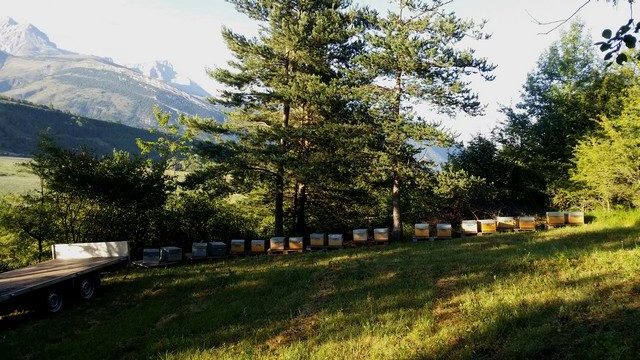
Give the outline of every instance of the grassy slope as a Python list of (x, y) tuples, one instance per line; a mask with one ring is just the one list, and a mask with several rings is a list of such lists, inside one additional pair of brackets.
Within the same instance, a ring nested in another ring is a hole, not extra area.
[(29, 158), (4, 157), (0, 156), (0, 196), (11, 193), (24, 193), (36, 189), (40, 186), (40, 181), (38, 177), (28, 172), (27, 169), (20, 167), (19, 164), (29, 161)]
[(530, 234), (512, 234), (415, 244), (406, 243), (383, 247), (275, 257), (268, 256), (155, 270), (125, 270), (105, 278), (103, 293), (91, 304), (79, 304), (59, 315), (18, 322), (9, 330), (0, 331), (0, 353), (9, 358), (123, 358), (164, 357), (174, 359), (226, 358), (347, 359), (498, 358), (634, 358), (640, 351), (640, 212), (600, 217), (596, 223), (580, 228), (568, 228)]

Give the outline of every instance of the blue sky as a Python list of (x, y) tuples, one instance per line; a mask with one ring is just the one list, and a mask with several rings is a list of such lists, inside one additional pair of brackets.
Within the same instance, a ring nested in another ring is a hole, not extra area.
[[(224, 25), (247, 34), (255, 32), (255, 25), (241, 14), (237, 14), (232, 6), (223, 0), (59, 0), (22, 0), (18, 1), (4, 1), (0, 9), (0, 16), (10, 16), (20, 22), (29, 22), (43, 30), (59, 47), (81, 53), (112, 57), (118, 63), (135, 63), (164, 58), (174, 63), (178, 71), (192, 78), (211, 92), (219, 87), (206, 76), (206, 67), (223, 66), (230, 56), (220, 37), (220, 28)], [(488, 58), (497, 65), (496, 80), (490, 83), (475, 82), (474, 86), (487, 106), (486, 116), (472, 118), (460, 115), (452, 119), (440, 118), (444, 124), (460, 135), (460, 140), (466, 140), (476, 133), (488, 133), (502, 117), (498, 112), (499, 104), (509, 105), (518, 101), (520, 90), (528, 72), (534, 68), (536, 61), (544, 49), (559, 36), (558, 31), (545, 35), (538, 35), (544, 29), (533, 23), (527, 11), (540, 20), (554, 20), (566, 17), (586, 1), (584, 0), (456, 0), (450, 6), (460, 17), (489, 20), (485, 30), (493, 35), (492, 39), (470, 44), (479, 54)], [(579, 13), (597, 40), (603, 28), (621, 25), (629, 16), (628, 5), (621, 5), (617, 8), (602, 0), (591, 2)], [(388, 0), (356, 1), (384, 12), (388, 7)]]

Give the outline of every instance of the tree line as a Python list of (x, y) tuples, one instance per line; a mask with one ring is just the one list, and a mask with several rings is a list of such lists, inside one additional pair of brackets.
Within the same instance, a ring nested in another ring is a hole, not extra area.
[[(142, 156), (119, 152), (100, 157), (84, 149), (63, 149), (45, 138), (29, 167), (43, 180), (40, 192), (5, 199), (0, 208), (0, 239), (11, 251), (14, 263), (33, 261), (41, 248), (52, 242), (129, 240), (135, 253), (143, 247), (171, 244), (189, 247), (191, 242), (306, 234), (310, 232), (347, 232), (356, 227), (390, 227), (396, 241), (408, 235), (415, 222), (446, 221), (456, 225), (464, 218), (478, 218), (500, 214), (537, 214), (549, 209), (636, 207), (640, 201), (638, 157), (638, 78), (635, 64), (607, 68), (599, 58), (581, 23), (575, 23), (541, 56), (535, 69), (528, 75), (519, 104), (502, 107), (503, 119), (490, 136), (477, 136), (463, 147), (437, 120), (437, 115), (419, 116), (415, 106), (426, 105), (435, 115), (482, 114), (482, 103), (471, 87), (471, 80), (491, 81), (495, 66), (466, 46), (466, 39), (487, 40), (482, 23), (460, 18), (446, 9), (447, 1), (395, 0), (390, 11), (383, 15), (345, 0), (231, 0), (238, 11), (252, 19), (261, 30), (252, 38), (226, 28), (221, 32), (234, 57), (225, 67), (211, 69), (210, 74), (224, 89), (213, 101), (229, 110), (226, 122), (181, 115), (176, 118), (156, 110), (159, 127), (166, 133), (156, 141), (139, 141)], [(456, 148), (446, 164), (437, 164), (422, 155), (425, 148), (436, 145)]]

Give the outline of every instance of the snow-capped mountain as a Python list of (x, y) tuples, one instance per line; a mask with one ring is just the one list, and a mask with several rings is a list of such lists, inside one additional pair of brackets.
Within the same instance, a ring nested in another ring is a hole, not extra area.
[(156, 60), (156, 61), (144, 63), (125, 65), (129, 68), (151, 78), (160, 80), (172, 86), (192, 95), (200, 97), (207, 97), (211, 96), (208, 92), (192, 80), (176, 72), (173, 65), (168, 60)]
[[(8, 97), (26, 100), (96, 119), (105, 120), (143, 128), (153, 127), (155, 123), (152, 112), (153, 106), (157, 105), (165, 111), (215, 118), (221, 122), (223, 114), (201, 96), (209, 95), (195, 91), (184, 91), (189, 88), (179, 87), (180, 78), (174, 70), (165, 72), (155, 77), (146, 76), (142, 70), (130, 68), (116, 64), (108, 58), (79, 54), (60, 49), (41, 31), (31, 24), (20, 24), (9, 18), (0, 21), (0, 94)], [(194, 89), (201, 88), (191, 81), (194, 85)]]
[(55, 55), (66, 53), (58, 48), (55, 44), (49, 40), (48, 36), (31, 24), (20, 24), (11, 18), (0, 18), (0, 50), (13, 55), (18, 56)]

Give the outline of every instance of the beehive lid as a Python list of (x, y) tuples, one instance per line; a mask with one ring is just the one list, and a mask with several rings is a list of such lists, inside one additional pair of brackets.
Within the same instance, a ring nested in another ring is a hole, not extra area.
[(441, 224), (437, 224), (437, 229), (443, 230), (447, 230), (452, 228), (451, 224), (447, 224), (443, 223)]
[(424, 230), (428, 229), (429, 228), (429, 224), (426, 224), (423, 223), (419, 224), (415, 224), (415, 229)]
[(389, 232), (389, 228), (376, 228), (378, 229), (374, 229), (374, 233), (381, 234), (385, 234)]
[(463, 220), (462, 223), (464, 225), (468, 225), (470, 226), (477, 225), (477, 220)]
[(166, 251), (181, 251), (182, 249), (178, 247), (172, 246), (165, 246), (167, 247), (162, 247), (161, 250)]
[[(272, 242), (279, 243), (284, 243), (284, 242), (286, 238), (284, 237), (273, 237), (269, 240)], [(262, 240), (258, 240), (256, 241), (260, 241)]]
[(265, 240), (251, 240), (251, 243), (257, 245), (263, 245), (265, 242)]
[(555, 217), (564, 216), (564, 212), (547, 212), (546, 215), (550, 217)]
[(245, 240), (239, 239), (233, 239), (235, 240), (231, 240), (231, 244), (236, 244), (234, 245), (242, 244), (244, 245), (245, 244)]
[(584, 216), (584, 212), (578, 211), (574, 211), (576, 212), (568, 212), (567, 214), (570, 216), (579, 217)]
[[(216, 246), (225, 246), (227, 245), (223, 242), (210, 242), (209, 244)], [(237, 241), (235, 242), (240, 241), (244, 243), (244, 240), (232, 240), (232, 242)]]
[(362, 235), (366, 235), (368, 231), (368, 229), (354, 229), (353, 232), (354, 236), (356, 234)]
[(531, 216), (520, 216), (519, 219), (521, 221), (535, 221), (535, 217)]
[(303, 237), (290, 237), (289, 240), (291, 242), (301, 242), (303, 241)]
[(480, 223), (485, 224), (489, 224), (497, 222), (495, 221), (497, 220), (489, 219), (482, 219), (484, 220), (479, 220)]
[(329, 234), (329, 239), (337, 240), (341, 240), (343, 239), (343, 235), (341, 234)]
[(514, 217), (502, 216), (501, 217), (497, 217), (497, 221), (500, 222), (510, 222), (514, 221)]
[(207, 245), (207, 243), (199, 242), (196, 242), (192, 243), (192, 246), (195, 247), (206, 247)]
[(313, 239), (324, 239), (325, 235), (324, 233), (312, 233), (311, 235), (310, 233), (310, 238)]

